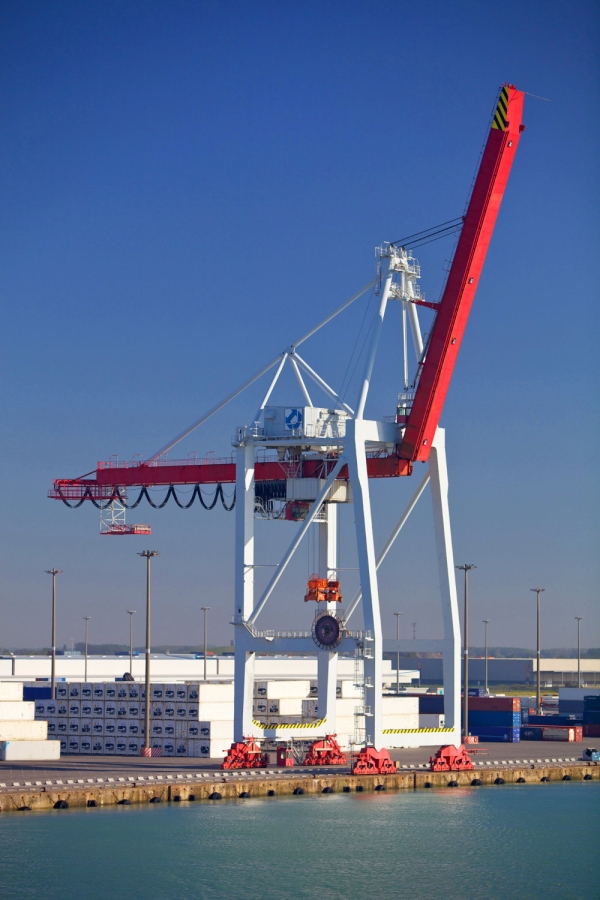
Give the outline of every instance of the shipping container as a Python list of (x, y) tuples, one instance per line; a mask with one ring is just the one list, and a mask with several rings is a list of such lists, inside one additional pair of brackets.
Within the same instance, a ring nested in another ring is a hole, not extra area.
[(68, 696), (69, 700), (74, 699), (80, 699), (81, 695), (80, 688), (80, 683), (70, 683), (68, 686)]
[(140, 690), (138, 684), (134, 682), (128, 682), (128, 697), (129, 701), (136, 701), (136, 702), (140, 700)]
[(128, 731), (128, 721), (130, 720), (124, 719), (116, 719), (116, 732), (117, 736), (123, 736), (127, 735)]
[(91, 718), (93, 714), (93, 701), (89, 700), (81, 700), (81, 717)]
[(518, 742), (520, 739), (520, 728), (515, 728), (504, 726), (469, 726), (469, 731), (471, 735), (479, 737), (479, 740), (483, 742), (496, 742), (500, 741), (513, 742)]
[(98, 682), (93, 684), (93, 699), (103, 701), (105, 698), (104, 687), (104, 683)]
[(60, 758), (61, 746), (61, 741), (25, 740), (17, 741), (5, 741), (0, 744), (0, 760), (5, 761), (45, 761), (56, 760)]
[(468, 697), (468, 706), (469, 710), (482, 711), (503, 711), (516, 712), (520, 713), (521, 707), (521, 701), (520, 697), (500, 697), (485, 696), (481, 697)]
[(111, 700), (107, 699), (104, 704), (104, 714), (105, 718), (116, 718), (116, 702)]
[(81, 700), (87, 700), (91, 701), (93, 698), (93, 684), (89, 682), (85, 682), (80, 684), (81, 692)]
[(174, 702), (176, 698), (176, 685), (173, 683), (168, 683), (164, 685), (164, 700)]
[(164, 719), (169, 719), (173, 720), (175, 717), (175, 700), (166, 700), (164, 706), (164, 716), (163, 714)]
[(116, 686), (116, 701), (128, 701), (128, 691), (127, 682), (119, 682)]
[(129, 719), (127, 725), (127, 732), (129, 736), (138, 736), (140, 733), (140, 728), (138, 720)]
[[(16, 682), (0, 683), (0, 700), (9, 699), (22, 699), (28, 701), (34, 701), (51, 699), (51, 687), (24, 686)], [(14, 692), (15, 696), (3, 696), (6, 692), (3, 690), (5, 685), (19, 689)], [(22, 697), (18, 696), (22, 693)]]
[(84, 718), (82, 716), (80, 731), (81, 735), (92, 735), (92, 719), (88, 717)]
[(109, 700), (116, 701), (116, 682), (104, 682), (104, 694), (105, 700)]
[(596, 725), (600, 724), (600, 710), (592, 710), (584, 710), (583, 717), (583, 723), (587, 724)]
[(20, 720), (27, 721), (31, 721), (35, 720), (35, 714), (36, 704), (32, 701), (0, 701), (0, 721), (15, 721)]
[(488, 725), (518, 727), (521, 727), (521, 713), (508, 711), (482, 711), (469, 709), (468, 714), (468, 720), (469, 726), (484, 726)]
[(117, 723), (116, 719), (112, 718), (104, 718), (104, 724), (103, 733), (112, 736), (116, 736), (117, 730)]
[(103, 718), (93, 718), (92, 721), (92, 736), (100, 736), (104, 734), (104, 726), (105, 724)]
[(583, 735), (586, 737), (600, 737), (600, 725), (592, 724), (585, 724), (582, 726), (583, 730)]

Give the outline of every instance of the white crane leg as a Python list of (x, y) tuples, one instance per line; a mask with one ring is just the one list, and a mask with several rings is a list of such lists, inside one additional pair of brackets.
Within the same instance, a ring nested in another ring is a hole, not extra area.
[(347, 421), (347, 441), (345, 446), (354, 501), (356, 536), (365, 629), (371, 632), (374, 641), (365, 644), (365, 649), (372, 652), (372, 658), (366, 656), (364, 660), (365, 706), (371, 708), (372, 716), (365, 716), (365, 727), (367, 742), (373, 744), (376, 749), (382, 749), (382, 636), (376, 561), (374, 546), (371, 509), (365, 450), (366, 423), (361, 418)]
[[(318, 651), (318, 696), (319, 718), (326, 718), (326, 727), (328, 732), (335, 732), (336, 724), (336, 696), (338, 652)], [(336, 578), (337, 570), (337, 504), (329, 503), (325, 505), (326, 515), (326, 521), (319, 523), (319, 576), (323, 578), (332, 579)], [(336, 613), (337, 602), (327, 603), (327, 610)]]
[(444, 634), (443, 669), (445, 722), (446, 726), (454, 729), (452, 740), (458, 747), (461, 742), (461, 688), (460, 671), (461, 643), (456, 586), (448, 501), (448, 480), (445, 449), (445, 429), (438, 428), (433, 442), (428, 464), (429, 466), (436, 546), (438, 561)]
[[(254, 479), (254, 444), (250, 444), (236, 448), (236, 524), (235, 547), (235, 596), (234, 621), (246, 620), (250, 615), (254, 604), (254, 504), (255, 500)], [(254, 652), (248, 649), (248, 633), (243, 625), (239, 623), (236, 627), (235, 654), (234, 722), (234, 740), (241, 741), (244, 737), (254, 734), (256, 730), (252, 723), (252, 714), (254, 687)]]

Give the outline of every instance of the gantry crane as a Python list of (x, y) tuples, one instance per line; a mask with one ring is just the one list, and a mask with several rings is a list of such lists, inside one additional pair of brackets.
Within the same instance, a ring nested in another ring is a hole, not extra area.
[[(450, 528), (444, 430), (439, 427), (440, 416), (521, 132), (524, 94), (512, 85), (502, 86), (464, 217), (399, 242), (385, 243), (377, 251), (377, 277), (147, 460), (122, 461), (112, 459), (81, 478), (55, 480), (49, 496), (75, 508), (90, 500), (101, 509), (101, 534), (150, 534), (149, 526), (125, 524), (125, 509), (135, 507), (145, 498), (159, 509), (172, 497), (180, 507), (188, 508), (196, 498), (208, 509), (221, 500), (226, 510), (236, 508), (235, 591), (233, 623), (235, 627), (235, 740), (264, 736), (266, 730), (251, 718), (255, 652), (314, 653), (315, 642), (319, 650), (319, 709), (323, 734), (334, 733), (337, 653), (361, 649), (364, 683), (364, 742), (379, 749), (386, 743), (381, 720), (382, 651), (433, 650), (442, 652), (445, 693), (446, 739), (460, 745), (460, 636)], [(377, 571), (429, 482), (431, 489), (444, 629), (442, 640), (382, 641)], [(312, 523), (319, 526), (319, 582), (337, 584), (336, 504), (353, 502), (361, 588), (344, 611), (324, 588), (310, 632), (258, 631), (256, 622)], [(379, 298), (356, 406), (351, 408), (299, 353), (300, 345), (371, 289)], [(183, 439), (270, 370), (276, 370), (254, 418), (238, 428), (233, 441), (236, 456), (223, 459), (189, 457), (175, 462), (166, 455)], [(364, 415), (380, 336), (388, 306), (395, 301), (401, 307), (404, 335), (404, 384), (394, 416), (385, 421), (367, 420)], [(411, 476), (415, 462), (427, 463), (427, 471), (378, 556), (375, 552), (368, 479)], [(254, 516), (295, 521), (299, 524), (290, 546), (258, 600), (255, 596)], [(427, 302), (419, 290), (420, 269), (410, 249), (430, 238), (454, 232), (460, 233), (440, 303)], [(276, 407), (268, 403), (285, 364), (293, 369), (305, 399), (304, 407)], [(427, 342), (423, 343), (417, 307), (432, 309), (435, 317)], [(329, 407), (314, 407), (305, 382), (306, 376), (329, 398)], [(408, 377), (407, 332), (411, 330), (417, 372), (411, 382)], [(404, 745), (441, 742), (439, 734), (403, 736)], [(348, 622), (362, 600), (364, 630), (351, 631)], [(151, 500), (148, 487), (166, 486), (168, 490), (160, 504)], [(175, 491), (178, 485), (193, 485), (192, 495), (184, 504)], [(204, 499), (203, 488), (214, 485), (211, 501)], [(235, 485), (235, 495), (228, 496), (223, 485)], [(128, 493), (139, 488), (136, 500)]]

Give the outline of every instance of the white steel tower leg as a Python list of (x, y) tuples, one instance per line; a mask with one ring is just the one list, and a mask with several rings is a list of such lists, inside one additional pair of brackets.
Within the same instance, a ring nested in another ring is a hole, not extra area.
[(461, 742), (461, 692), (460, 669), (461, 644), (453, 553), (448, 502), (448, 480), (445, 449), (445, 429), (438, 428), (433, 442), (428, 464), (429, 466), (436, 546), (438, 561), (444, 633), (443, 668), (445, 725), (454, 729), (453, 740), (457, 747)]
[[(318, 696), (319, 718), (326, 718), (328, 731), (335, 732), (337, 670), (338, 652), (318, 651)], [(333, 503), (325, 504), (326, 521), (319, 523), (319, 577), (335, 580), (337, 572), (337, 504)], [(336, 613), (337, 602), (326, 603), (328, 611)]]
[[(255, 499), (254, 476), (254, 445), (252, 443), (237, 448), (236, 459), (236, 483), (235, 598), (234, 621), (246, 620), (251, 614), (254, 603), (254, 507)], [(236, 626), (235, 653), (234, 729), (234, 740), (240, 741), (245, 737), (253, 734), (252, 713), (254, 686), (254, 651), (248, 649), (248, 632), (242, 624)]]
[(365, 706), (370, 708), (372, 716), (365, 716), (365, 730), (367, 743), (372, 743), (376, 749), (382, 749), (382, 636), (376, 561), (374, 546), (371, 509), (365, 450), (366, 431), (370, 424), (361, 419), (347, 421), (347, 441), (345, 447), (353, 493), (357, 547), (365, 629), (371, 632), (373, 640), (364, 646), (369, 655), (364, 658)]

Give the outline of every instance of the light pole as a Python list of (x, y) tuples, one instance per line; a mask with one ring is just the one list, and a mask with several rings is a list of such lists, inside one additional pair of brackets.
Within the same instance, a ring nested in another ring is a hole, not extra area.
[[(400, 652), (398, 648), (397, 655), (397, 682), (396, 686), (397, 690), (397, 694), (399, 694), (399, 685), (400, 683), (399, 678), (399, 674)], [(397, 640), (400, 641), (400, 617), (402, 616), (402, 612), (397, 612), (393, 614), (397, 617)]]
[(540, 635), (540, 594), (546, 590), (540, 587), (529, 589), (537, 594), (537, 677), (536, 700), (536, 711), (539, 716), (542, 712), (541, 703), (541, 658)]
[(464, 681), (463, 714), (463, 736), (465, 740), (469, 734), (468, 725), (468, 689), (469, 667), (469, 640), (468, 617), (468, 573), (477, 567), (472, 564), (463, 564), (465, 565), (455, 567), (459, 570), (464, 571), (464, 576), (465, 580), (464, 587)]
[(158, 551), (150, 550), (146, 550), (137, 554), (145, 558), (147, 563), (146, 572), (146, 637), (145, 670), (145, 717), (144, 756), (151, 756), (150, 716), (150, 705), (151, 701), (150, 688), (150, 636), (151, 632), (150, 601), (150, 559), (159, 555)]
[(483, 620), (485, 627), (485, 690), (486, 696), (489, 692), (488, 687), (488, 626), (491, 620)]
[(50, 570), (45, 570), (47, 574), (52, 575), (53, 582), (52, 591), (52, 621), (51, 628), (52, 632), (51, 657), (51, 699), (56, 699), (55, 692), (56, 670), (56, 576), (63, 571), (53, 568)]
[(84, 616), (85, 624), (85, 660), (84, 677), (84, 681), (87, 682), (88, 678), (88, 623), (91, 617), (89, 616)]
[(574, 617), (577, 621), (577, 645), (578, 665), (577, 669), (578, 677), (578, 688), (581, 688), (581, 659), (580, 636), (580, 623), (583, 617), (581, 616), (576, 616)]
[(204, 614), (204, 679), (205, 683), (207, 680), (207, 612), (212, 608), (208, 607), (201, 607)]
[(130, 674), (133, 679), (133, 671), (132, 667), (133, 661), (132, 630), (132, 623), (133, 615), (137, 612), (134, 610), (126, 610), (130, 617), (129, 634), (129, 645), (130, 667)]

